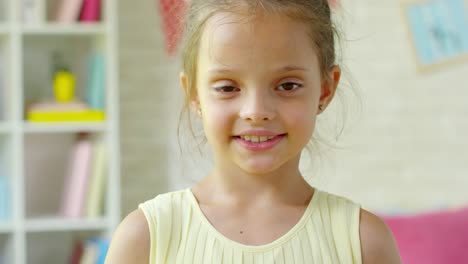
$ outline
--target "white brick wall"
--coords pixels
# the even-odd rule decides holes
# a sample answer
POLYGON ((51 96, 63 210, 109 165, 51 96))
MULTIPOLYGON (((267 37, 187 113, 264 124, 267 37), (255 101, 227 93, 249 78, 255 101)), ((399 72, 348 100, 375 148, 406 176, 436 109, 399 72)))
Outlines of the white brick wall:
POLYGON ((174 62, 165 57, 163 46, 163 39, 160 29, 160 22, 156 14, 156 1, 119 1, 120 55, 120 84, 121 126, 122 170, 122 210, 124 215, 135 209, 140 202, 153 197, 158 193, 166 191, 168 187, 167 177, 170 157, 168 157, 168 121, 166 117, 171 110, 169 99, 173 89, 177 89, 177 67, 174 62))
POLYGON ((413 53, 399 1, 386 0, 382 1, 361 0, 359 1, 345 1, 348 14, 346 16, 348 37, 354 41, 348 41, 345 61, 363 91, 365 107, 363 118, 346 142, 354 147, 338 152, 336 158, 337 170, 331 175, 328 184, 329 189, 356 199, 366 206, 378 210, 391 210, 399 207, 409 210, 426 210, 435 207, 468 204, 468 141, 465 137, 468 133, 468 63, 445 67, 440 70, 424 74, 418 72, 415 65, 413 53))
MULTIPOLYGON (((350 0, 344 1, 345 11, 341 11, 347 36, 344 63, 350 70, 362 94, 364 112, 360 120, 341 142, 346 148, 327 154, 330 158, 321 164, 309 178, 323 188, 350 197, 370 209, 380 211, 397 210, 426 210, 436 207, 468 204, 468 105, 468 63, 450 66, 427 74, 418 74, 399 2, 392 0, 350 0)), ((177 158, 176 129, 181 93, 178 83, 179 66, 177 61, 167 59, 164 54, 163 43, 155 1, 120 1, 120 41, 122 160, 122 196, 124 214, 134 209, 138 203, 159 193, 188 186, 191 178, 201 177, 208 169, 208 162, 182 162, 177 158)))

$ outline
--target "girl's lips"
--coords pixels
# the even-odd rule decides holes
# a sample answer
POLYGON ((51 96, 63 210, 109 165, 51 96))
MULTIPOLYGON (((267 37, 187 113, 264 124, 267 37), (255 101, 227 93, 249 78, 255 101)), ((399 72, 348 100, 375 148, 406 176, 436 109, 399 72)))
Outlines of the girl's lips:
POLYGON ((249 150, 254 151, 262 151, 267 150, 272 148, 281 142, 287 135, 288 134, 280 134, 282 135, 277 135, 275 136, 271 139, 264 142, 253 142, 242 139, 240 136, 236 136, 235 135, 234 140, 243 147, 249 150))

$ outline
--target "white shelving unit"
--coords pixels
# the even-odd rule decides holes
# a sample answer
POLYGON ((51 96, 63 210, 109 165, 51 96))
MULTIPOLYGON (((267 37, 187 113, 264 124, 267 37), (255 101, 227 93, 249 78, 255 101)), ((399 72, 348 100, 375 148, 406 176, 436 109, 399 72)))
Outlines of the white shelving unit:
POLYGON ((0 263, 16 264, 67 263, 75 240, 96 236, 110 237, 120 220, 120 189, 118 117, 117 56, 117 1, 109 0, 102 0, 102 21, 94 24, 80 24, 60 25, 53 22, 52 13, 58 0, 34 0, 38 5, 34 20, 25 23, 23 15, 23 0, 0 0, 0 65, 2 73, 0 79, 0 176, 8 177, 11 187, 11 216, 9 220, 0 221, 0 263), (77 78, 77 95, 83 98, 86 81, 86 57, 96 50, 102 52, 105 58, 106 102, 106 121, 97 123, 31 123, 25 120, 26 110, 29 103, 51 96, 52 92, 50 85, 51 53, 58 50, 64 56, 77 78), (95 219, 69 219, 60 217, 58 213, 62 192, 64 188, 65 163, 76 136, 80 131, 99 136, 105 140, 107 153, 106 195, 103 215, 95 219))

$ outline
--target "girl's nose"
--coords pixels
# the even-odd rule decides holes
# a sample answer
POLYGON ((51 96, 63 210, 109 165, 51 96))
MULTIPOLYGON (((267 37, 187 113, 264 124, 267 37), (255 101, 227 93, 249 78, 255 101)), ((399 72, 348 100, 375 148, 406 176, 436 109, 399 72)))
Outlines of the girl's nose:
POLYGON ((246 95, 242 103, 241 109, 239 114, 242 119, 252 122, 256 122, 269 121, 274 119, 276 115, 275 105, 274 102, 274 98, 272 98, 266 93, 253 92, 252 94, 246 95))

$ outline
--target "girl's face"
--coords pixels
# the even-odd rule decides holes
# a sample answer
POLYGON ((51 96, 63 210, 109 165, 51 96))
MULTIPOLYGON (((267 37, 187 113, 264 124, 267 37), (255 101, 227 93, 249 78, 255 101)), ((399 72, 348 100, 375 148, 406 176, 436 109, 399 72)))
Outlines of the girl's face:
MULTIPOLYGON (((290 19, 285 15, 264 13, 248 18, 236 14, 218 13, 208 21, 201 39, 197 75, 197 97, 193 99, 194 106, 200 108, 205 135, 213 151, 216 166, 222 169, 239 168, 248 173, 261 174, 271 172, 287 164, 298 166, 301 152, 313 134, 320 103, 325 106, 332 99, 339 76, 339 69, 335 68, 331 74, 335 81, 322 82, 318 59, 306 30, 305 25, 290 19)), ((186 76, 181 74, 182 85, 186 85, 186 76)))

